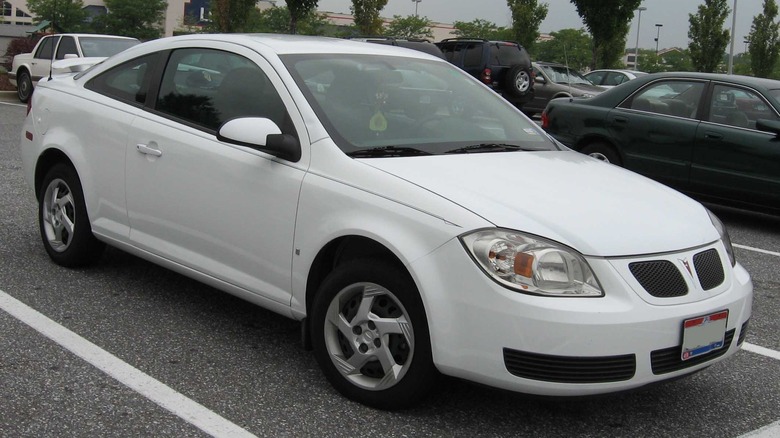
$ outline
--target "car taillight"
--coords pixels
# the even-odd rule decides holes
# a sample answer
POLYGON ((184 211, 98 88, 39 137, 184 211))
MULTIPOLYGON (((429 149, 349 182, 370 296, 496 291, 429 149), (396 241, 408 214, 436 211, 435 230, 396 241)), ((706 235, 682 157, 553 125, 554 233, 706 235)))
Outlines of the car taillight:
POLYGON ((547 129, 549 126, 549 120, 548 115, 546 110, 542 112, 541 119, 541 126, 543 129, 547 129))
POLYGON ((488 68, 484 69, 481 75, 481 79, 483 83, 487 84, 491 84, 492 82, 492 70, 488 68))

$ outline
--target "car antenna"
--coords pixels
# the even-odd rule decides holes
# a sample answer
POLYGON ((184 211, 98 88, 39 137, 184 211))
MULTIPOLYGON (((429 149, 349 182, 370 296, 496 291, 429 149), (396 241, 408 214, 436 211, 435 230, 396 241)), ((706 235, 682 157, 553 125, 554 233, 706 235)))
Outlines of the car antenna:
POLYGON ((571 82, 570 71, 569 67, 567 54, 565 42, 563 45, 564 52, 564 56, 566 71, 566 75, 568 90, 568 92, 570 96, 570 101, 571 99, 572 94, 571 87, 571 82))

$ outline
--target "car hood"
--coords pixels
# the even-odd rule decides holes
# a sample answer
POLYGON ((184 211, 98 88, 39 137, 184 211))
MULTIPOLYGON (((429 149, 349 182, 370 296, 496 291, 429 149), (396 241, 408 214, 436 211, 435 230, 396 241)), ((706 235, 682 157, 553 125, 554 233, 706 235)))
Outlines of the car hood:
POLYGON ((550 151, 471 154, 423 157, 361 159, 364 163, 431 191, 476 214, 495 225, 545 237, 572 247, 586 255, 606 257, 638 255, 680 250, 710 243, 720 238, 703 206, 674 190, 634 173, 575 152, 550 151))
MULTIPOLYGON (((583 94, 587 93, 592 94, 598 94, 606 90, 600 86, 585 84, 571 84, 572 92, 575 96, 578 94, 583 94)), ((563 86, 567 87, 567 84, 560 84, 563 86)))

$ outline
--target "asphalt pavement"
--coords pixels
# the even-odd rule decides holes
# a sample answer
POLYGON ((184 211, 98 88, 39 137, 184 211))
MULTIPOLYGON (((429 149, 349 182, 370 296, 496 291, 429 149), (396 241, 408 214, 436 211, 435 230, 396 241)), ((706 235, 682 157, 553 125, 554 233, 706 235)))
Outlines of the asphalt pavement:
POLYGON ((311 354, 301 348, 297 323, 110 247, 94 268, 71 270, 54 265, 45 253, 38 234, 35 199, 23 180, 18 147, 25 107, 6 93, 0 93, 0 310, 0 437, 196 437, 200 436, 433 437, 780 437, 780 218, 713 207, 729 228, 739 261, 751 272, 755 287, 754 311, 746 344, 750 349, 689 377, 627 393, 575 399, 540 398, 493 389, 443 377, 430 398, 416 408, 398 412, 378 411, 343 399, 324 379, 311 354))

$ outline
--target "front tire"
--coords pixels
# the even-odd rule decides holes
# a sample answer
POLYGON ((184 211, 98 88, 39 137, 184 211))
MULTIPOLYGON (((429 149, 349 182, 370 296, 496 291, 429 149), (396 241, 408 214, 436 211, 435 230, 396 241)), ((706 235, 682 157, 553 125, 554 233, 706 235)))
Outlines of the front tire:
POLYGON ((17 79, 17 94, 20 101, 24 103, 28 101, 32 94, 33 90, 33 86, 31 78, 29 73, 25 70, 21 70, 18 74, 17 79))
POLYGON ((345 263, 337 267, 325 280, 319 290, 312 309, 311 332, 315 357, 329 382, 346 397, 375 408, 390 410, 410 407, 422 400, 435 383, 438 373, 432 361, 429 332, 422 301, 415 285, 407 273, 391 264, 380 260, 360 260, 345 263))
POLYGON ((599 160, 619 166, 622 166, 622 162, 620 157, 613 147, 601 142, 596 142, 590 144, 582 149, 582 153, 590 156, 599 160))
POLYGON ((44 246, 51 259, 59 265, 67 267, 78 267, 87 265, 93 262, 101 255, 105 245, 96 239, 92 233, 85 205, 82 187, 76 171, 69 165, 61 163, 52 167, 45 176, 42 185, 42 190, 39 202, 39 227, 44 246))

